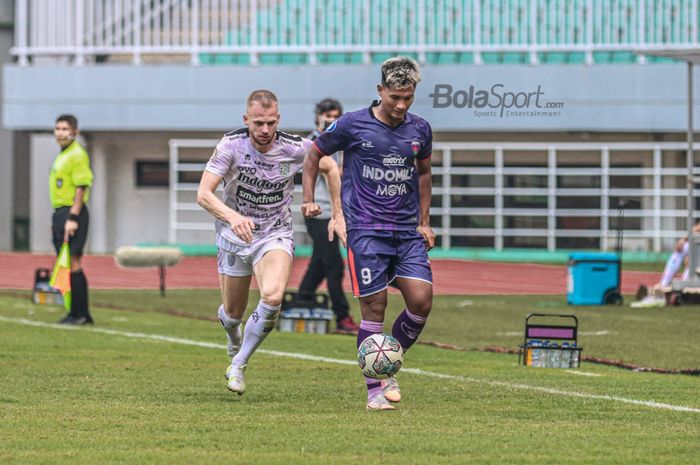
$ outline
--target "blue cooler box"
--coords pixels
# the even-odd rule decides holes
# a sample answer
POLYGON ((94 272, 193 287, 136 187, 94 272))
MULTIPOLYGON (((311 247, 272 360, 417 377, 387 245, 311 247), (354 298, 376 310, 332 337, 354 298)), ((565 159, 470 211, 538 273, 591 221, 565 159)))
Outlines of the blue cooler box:
POLYGON ((612 253, 597 253, 585 252, 570 254, 569 259, 567 283, 567 303, 571 305, 599 305, 616 302, 619 296, 618 291, 620 264, 619 255, 612 253))

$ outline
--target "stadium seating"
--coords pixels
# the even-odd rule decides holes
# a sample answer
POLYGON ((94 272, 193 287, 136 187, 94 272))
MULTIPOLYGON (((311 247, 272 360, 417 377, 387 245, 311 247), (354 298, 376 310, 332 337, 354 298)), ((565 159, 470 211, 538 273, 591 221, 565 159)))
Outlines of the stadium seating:
MULTIPOLYGON (((533 42, 531 36, 533 16, 537 18, 535 43, 556 46, 584 45, 587 33, 591 35, 593 43, 610 45, 610 51, 594 52, 593 61, 598 64, 626 64, 638 62, 639 57, 629 49, 641 33, 658 43, 677 41, 677 22, 690 23, 689 18, 680 17, 668 22, 667 12, 661 9, 641 32, 636 25, 636 10, 618 5, 596 8, 593 14, 593 27, 588 32, 585 25, 586 2, 582 0, 566 2, 552 2, 552 9, 546 8, 548 2, 540 2, 533 14, 528 0, 511 0, 507 2, 481 1, 479 23, 473 19, 474 4, 473 0, 453 0, 426 5, 427 20, 422 43, 429 47, 444 45, 445 51, 425 53, 425 61, 430 64, 471 64, 477 62, 474 53, 462 51, 449 51, 450 47, 475 44, 476 26, 480 25, 480 42, 482 46, 521 47, 533 42)), ((308 0, 286 0, 257 13, 256 43, 271 46, 303 46, 311 43, 321 46, 348 47, 365 45, 368 30, 370 46, 396 46, 398 51, 404 45, 418 45, 420 41, 417 14, 412 2, 391 1, 372 2, 373 14, 363 17, 363 0, 333 0, 323 3, 325 7, 316 9, 315 24, 307 24, 308 0)), ((482 52, 480 62, 486 64, 529 64, 533 58, 530 51, 482 52)), ((586 62, 584 51, 540 52, 536 55, 537 62, 543 64, 580 64, 586 62)), ((251 61, 246 53, 237 54, 223 53, 219 54, 203 53, 200 57, 201 64, 216 65, 248 65, 251 61)), ((306 64, 311 59, 307 53, 262 53, 259 58, 260 64, 306 64)), ((362 52, 318 53, 315 58, 319 64, 357 64, 363 62, 362 52)), ((241 28, 227 32, 222 45, 250 46, 249 23, 241 21, 241 28)), ((374 53, 370 55, 371 63, 381 63, 390 53, 374 53)), ((648 57, 647 63, 671 62, 668 58, 648 57)))

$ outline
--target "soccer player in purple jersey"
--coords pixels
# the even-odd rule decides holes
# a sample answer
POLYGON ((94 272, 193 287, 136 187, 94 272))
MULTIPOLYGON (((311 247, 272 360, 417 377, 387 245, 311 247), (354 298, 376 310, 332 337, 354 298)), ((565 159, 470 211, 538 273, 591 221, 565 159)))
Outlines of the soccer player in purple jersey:
MULTIPOLYGON (((245 392, 244 374, 249 359, 275 326, 290 273, 294 251, 292 220, 290 208, 294 186, 294 175, 301 169, 304 158, 312 141, 276 130, 280 119, 277 97, 269 90, 258 90, 250 94, 243 119, 246 127, 226 134, 218 144, 204 170, 197 195, 198 203, 216 218, 219 278, 223 303, 218 310, 218 317, 227 335, 227 349, 232 361, 226 372, 228 389, 241 395, 245 392), (245 324, 245 331, 241 331, 241 322, 246 309, 251 278, 254 273, 262 297, 245 324), (223 179, 224 185, 223 201, 214 193, 223 179)), ((334 214, 340 211, 340 178, 337 163, 330 159, 320 168, 326 175, 334 214)), ((329 224, 329 241, 336 224, 335 214, 329 224)), ((345 226, 341 219, 339 227, 341 241, 345 239, 345 226)))
MULTIPOLYGON (((320 162, 330 154, 343 149, 342 206, 347 226, 348 259, 354 295, 359 297, 362 316, 357 345, 373 333, 382 333, 387 299, 387 286, 393 283, 401 292, 407 306, 392 325, 392 334, 406 351, 414 344, 424 327, 432 306, 432 273, 427 252, 435 244, 435 235, 430 224, 432 130, 426 121, 408 111, 413 101, 420 74, 417 63, 409 58, 395 57, 384 62, 381 69, 381 83, 377 88, 381 101, 374 101, 369 108, 345 114, 316 139, 304 163, 303 178, 304 203, 301 210, 308 216, 316 214, 317 207, 314 203, 314 188, 320 162)), ((402 398, 396 379, 392 377, 387 380, 367 379, 367 410, 389 410, 402 398)))

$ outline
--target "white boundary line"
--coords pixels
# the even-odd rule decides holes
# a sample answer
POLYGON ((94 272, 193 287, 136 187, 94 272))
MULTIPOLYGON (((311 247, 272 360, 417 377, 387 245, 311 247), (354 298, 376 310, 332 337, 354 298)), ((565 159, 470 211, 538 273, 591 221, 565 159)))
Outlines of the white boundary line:
MULTIPOLYGON (((613 401, 652 408, 674 411, 700 413, 700 409, 684 406, 626 398, 617 396, 591 394, 523 384, 498 381, 445 374, 418 369, 404 368, 402 372, 433 378, 457 381, 465 383, 473 383, 505 388, 531 391, 555 395, 578 398, 613 401)), ((225 349, 225 345, 175 337, 144 333, 123 331, 100 328, 91 328, 52 324, 20 318, 12 318, 0 316, 0 321, 31 326, 54 329, 88 331, 98 333, 132 338, 150 340, 215 349, 225 349)), ((337 359, 304 354, 260 349, 256 352, 274 356, 345 365, 356 365, 355 361, 337 359)))
POLYGON ((599 377, 603 376, 603 375, 595 373, 581 371, 573 370, 564 370, 568 373, 581 376, 595 377, 599 377))

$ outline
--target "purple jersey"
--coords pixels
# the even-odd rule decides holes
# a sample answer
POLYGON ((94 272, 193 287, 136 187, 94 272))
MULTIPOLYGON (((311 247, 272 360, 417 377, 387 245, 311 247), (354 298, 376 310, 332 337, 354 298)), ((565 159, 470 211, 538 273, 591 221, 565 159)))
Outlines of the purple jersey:
MULTIPOLYGON (((272 235, 292 236, 292 216, 290 208, 294 186, 294 175, 302 168, 304 158, 311 144, 310 140, 278 131, 271 148, 265 153, 261 153, 251 145, 247 127, 226 134, 218 144, 205 169, 223 178, 224 182, 224 202, 228 207, 249 218, 255 223, 254 240, 272 235)), ((233 244, 244 244, 233 232, 229 224, 216 219, 216 232, 233 244)))
MULTIPOLYGON (((355 229, 390 230, 415 230, 420 220, 418 179, 416 160, 430 158, 432 149, 432 129, 425 120, 411 113, 406 114, 403 122, 397 127, 393 128, 378 120, 370 107, 344 115, 325 130, 314 142, 319 152, 327 155, 342 150, 344 154, 342 189, 342 203, 348 230, 355 229)), ((372 106, 380 104, 375 101, 372 106)))

